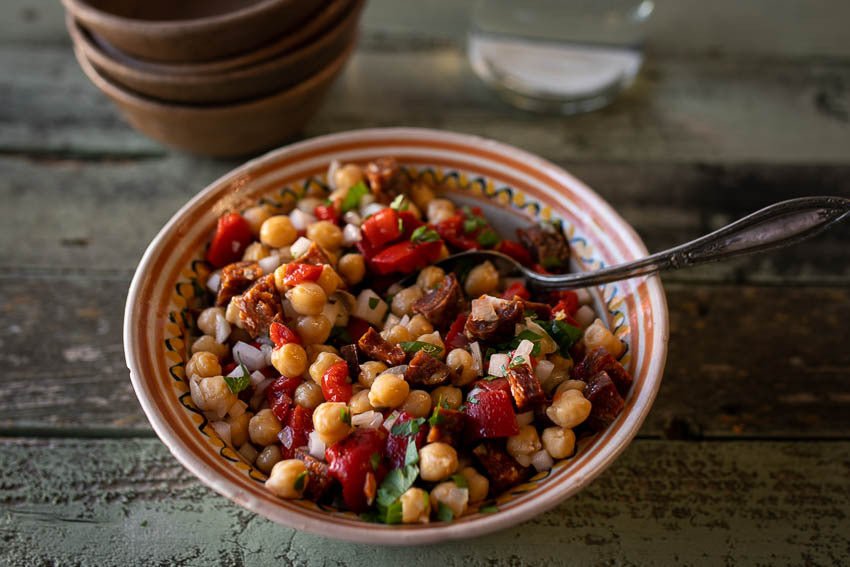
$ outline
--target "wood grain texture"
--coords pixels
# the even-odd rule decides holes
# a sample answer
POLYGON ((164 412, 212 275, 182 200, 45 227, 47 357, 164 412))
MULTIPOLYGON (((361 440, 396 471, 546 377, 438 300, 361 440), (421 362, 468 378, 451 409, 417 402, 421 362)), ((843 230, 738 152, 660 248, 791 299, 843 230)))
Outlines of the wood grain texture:
MULTIPOLYGON (((813 437, 850 438, 850 352, 846 347, 846 323, 850 318, 850 292, 847 288, 719 286, 683 285, 668 285, 671 335, 667 368, 658 399, 640 435, 655 437, 813 437)), ((117 275, 113 277, 31 275, 27 277, 0 277, 0 367, 0 425, 6 432, 19 434, 51 427, 93 434, 149 434, 148 425, 133 395, 123 356, 121 329, 128 279, 117 275)))
POLYGON ((285 529, 235 506, 203 486, 183 469, 158 440, 20 440, 4 440, 0 446, 0 468, 6 472, 0 494, 0 537, 5 544, 3 563, 12 567, 46 564, 105 565, 233 565, 259 564, 316 565, 435 565, 458 566, 560 564, 677 564, 681 565, 754 564, 841 564, 850 552, 847 534, 850 529, 850 442, 790 443, 697 443, 636 441, 608 471, 577 496, 524 525, 470 541, 415 548, 385 548, 341 543, 285 529))

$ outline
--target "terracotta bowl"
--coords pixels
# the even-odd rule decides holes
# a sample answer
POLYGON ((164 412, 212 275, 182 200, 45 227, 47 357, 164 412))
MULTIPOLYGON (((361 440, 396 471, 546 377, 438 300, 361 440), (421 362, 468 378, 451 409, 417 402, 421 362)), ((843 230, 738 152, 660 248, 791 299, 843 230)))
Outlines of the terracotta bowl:
POLYGON ((150 74, 161 75, 200 75, 217 74, 254 65, 290 52, 316 39, 321 34, 338 24, 358 0, 329 0, 319 11, 295 29, 280 36, 271 42, 251 51, 220 59, 204 62, 156 62, 133 57, 115 47, 103 38, 90 30, 86 30, 96 48, 110 58, 125 66, 150 74))
POLYGON ((252 50, 297 27, 318 10, 323 0, 183 0, 176 2, 169 0, 61 0, 67 11, 87 28, 97 33, 118 49, 136 57, 157 61, 207 61, 252 50))
POLYGON ((316 112, 333 80, 341 71, 354 49, 353 42, 324 69, 293 87, 266 97, 242 103, 213 106, 195 106, 166 103, 143 97, 120 87, 101 74, 88 60, 79 48, 74 48, 77 59, 88 78, 114 102, 127 121, 136 129, 163 144, 197 154, 219 157, 246 156, 274 146, 294 136, 316 112))
POLYGON ((136 69, 108 56, 71 17, 66 18, 66 23, 74 43, 102 75, 117 85, 143 95, 167 102, 195 104, 214 104, 231 103, 266 96, 297 84, 326 66, 338 57, 352 42, 357 31, 357 24, 364 0, 358 0, 335 26, 309 43, 294 51, 252 66, 216 74, 180 75, 164 75, 136 69))
POLYGON ((263 199, 275 201, 300 195, 314 184, 323 185, 330 160, 363 163, 382 156, 395 156, 411 175, 432 178, 447 185, 447 196, 461 203, 479 205, 506 232, 533 219, 562 219, 572 248, 574 269, 589 270, 646 255, 646 249, 637 234, 612 208, 583 183, 555 165, 516 148, 476 137, 424 129, 373 129, 324 136, 279 149, 246 164, 212 183, 176 213, 151 243, 137 269, 126 304, 124 330, 125 351, 134 389, 153 427, 178 460, 210 487, 246 508, 279 523, 329 537, 374 544, 409 545, 468 538, 517 524, 553 507, 585 487, 627 447, 649 411, 661 381, 665 361, 668 334, 666 302, 661 282, 656 276, 606 285, 594 290, 597 312, 605 315, 609 327, 629 345, 623 363, 636 377, 623 412, 607 430, 581 441, 576 455, 491 501, 480 510, 449 523, 388 526, 368 523, 352 514, 308 501, 276 499, 262 484, 266 476, 244 462, 219 437, 192 403, 184 373, 189 336, 187 311, 197 287, 203 285, 210 270, 201 258, 220 214, 244 209, 263 199))

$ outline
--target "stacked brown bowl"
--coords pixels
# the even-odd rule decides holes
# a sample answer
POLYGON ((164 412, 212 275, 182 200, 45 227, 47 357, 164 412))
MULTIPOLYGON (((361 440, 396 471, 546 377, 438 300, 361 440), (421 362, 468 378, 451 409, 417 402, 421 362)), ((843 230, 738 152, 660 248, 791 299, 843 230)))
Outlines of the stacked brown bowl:
POLYGON ((242 156, 273 147, 294 136, 318 110, 323 97, 353 51, 359 19, 365 0, 124 0, 63 0, 67 13, 66 21, 77 59, 87 76, 115 103, 128 121, 137 129, 164 144, 195 153, 213 156, 242 156))

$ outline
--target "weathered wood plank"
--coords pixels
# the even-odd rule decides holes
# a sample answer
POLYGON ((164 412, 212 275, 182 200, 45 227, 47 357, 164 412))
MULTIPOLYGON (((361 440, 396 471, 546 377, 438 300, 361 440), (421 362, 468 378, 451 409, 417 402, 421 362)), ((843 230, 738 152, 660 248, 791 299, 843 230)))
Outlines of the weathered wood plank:
MULTIPOLYGON (((175 155, 143 160, 96 161, 28 159, 20 157, 0 157, 0 203, 0 235, 16 240, 15 246, 0 247, 0 267, 3 271, 56 269, 130 272, 159 228, 191 196, 235 164, 175 155)), ((832 194, 850 197, 850 166, 769 166, 753 164, 714 166, 670 163, 594 162, 566 162, 564 166, 592 186, 632 223, 652 252, 683 243, 772 202, 803 195, 832 194)), ((665 281, 781 283, 850 283, 850 267, 846 252, 850 245, 850 223, 820 235, 816 240, 771 254, 670 274, 665 281)))
POLYGON ((424 548, 386 548, 337 542, 283 528, 243 510, 204 487, 186 472, 157 440, 103 441, 45 441, 5 440, 0 460, 6 475, 0 495, 0 535, 4 542, 4 563, 13 567, 40 564, 116 565, 141 564, 242 565, 284 563, 290 565, 438 565, 457 566, 560 564, 656 564, 715 565, 722 562, 748 564, 842 564, 847 560, 850 549, 846 535, 850 529, 850 443, 688 443, 636 441, 611 468, 579 495, 524 525, 467 542, 441 544, 424 548))
MULTIPOLYGON (((850 437, 850 352, 846 347, 846 323, 850 318, 850 290, 846 288, 691 286, 668 285, 671 323, 670 347, 666 374, 654 408, 641 432, 642 436, 777 437, 850 437)), ((127 277, 35 276, 0 279, 0 395, 0 426, 7 431, 27 431, 30 427, 148 432, 148 425, 135 399, 125 365, 121 341, 122 309, 128 283, 127 277)))
MULTIPOLYGON (((405 50, 377 43, 372 50, 364 43, 334 86, 324 106, 305 131, 306 136, 367 126, 426 126, 474 133, 510 142, 557 161, 619 160, 799 163, 846 163, 850 157, 850 127, 847 110, 850 67, 845 60, 778 60, 661 56, 652 59, 636 86, 611 107, 586 116, 545 118, 507 107, 470 72, 463 50, 452 45, 405 50)), ((68 47, 12 44, 0 52, 0 151, 13 153, 92 155, 160 155, 166 150, 134 132, 119 119, 116 111, 79 70, 68 47)))

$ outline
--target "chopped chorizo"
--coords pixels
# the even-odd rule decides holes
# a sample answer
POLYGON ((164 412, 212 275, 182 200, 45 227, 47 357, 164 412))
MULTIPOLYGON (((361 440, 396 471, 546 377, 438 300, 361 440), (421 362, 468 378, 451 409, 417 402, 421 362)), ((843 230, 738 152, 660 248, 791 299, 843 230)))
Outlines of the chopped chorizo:
POLYGON ((306 466, 309 480, 306 486, 304 496, 309 499, 315 501, 319 501, 326 495, 333 484, 334 480, 330 475, 329 469, 328 465, 311 456, 304 447, 295 449, 295 457, 303 462, 306 466))
POLYGON ((490 482, 490 495, 497 495, 530 477, 531 469, 521 465, 502 448, 497 442, 489 441, 475 447, 472 452, 481 466, 486 472, 490 482))
POLYGON ((584 391, 585 398, 591 402, 591 412, 586 422, 593 431, 600 431, 608 427, 622 411, 625 404, 615 385, 607 373, 603 371, 596 374, 590 378, 584 391))
POLYGON ((538 379, 527 364, 522 364, 508 368, 506 376, 510 386, 511 394, 513 396, 518 412, 524 412, 533 409, 545 400, 545 395, 538 379))
POLYGON ((463 307, 463 295, 456 274, 450 273, 445 278, 440 286, 415 301, 412 306, 413 311, 426 317, 435 328, 442 328, 450 324, 456 317, 463 307))
POLYGON ((368 330, 364 333, 358 341, 358 347, 371 359, 381 361, 391 366, 396 366, 404 363, 406 356, 404 351, 400 346, 391 344, 380 336, 380 335, 371 325, 368 330))
POLYGON ((348 367, 350 376, 358 376, 360 372, 360 363, 356 344, 348 344, 340 347, 340 353, 342 357, 346 362, 348 367))
POLYGON ((427 443, 442 442, 451 445, 456 445, 461 439, 465 426, 465 415, 463 412, 442 407, 437 407, 429 421, 432 424, 428 432, 427 443))
POLYGON ((450 371, 447 365, 421 350, 414 355, 410 362, 404 376, 406 381, 412 384, 433 387, 444 383, 448 381, 450 375, 450 371))
POLYGON ((485 320, 477 319, 471 315, 467 320, 465 327, 465 334, 471 341, 478 340, 486 342, 498 342, 513 337, 516 324, 522 321, 524 314, 524 301, 520 300, 500 300, 495 307, 496 318, 492 320, 485 320))
POLYGON ((317 265, 329 264, 330 261, 325 251, 315 242, 312 241, 306 252, 293 261, 297 263, 317 265))
POLYGON ((255 281, 263 275, 263 271, 257 262, 248 262, 244 261, 230 264, 222 268, 221 273, 220 287, 217 294, 216 305, 223 306, 227 304, 232 298, 245 290, 255 281))
POLYGON ((600 372, 605 372, 614 384, 621 395, 626 395, 632 383, 633 379, 626 369, 609 353, 602 347, 597 347, 586 354, 582 360, 572 369, 572 377, 586 382, 592 377, 600 372))
POLYGON ((535 226, 525 229, 517 229, 517 235, 526 248, 530 250, 535 261, 548 271, 554 273, 565 273, 569 267, 570 250, 569 245, 560 227, 551 223, 543 226, 535 226))
POLYGON ((379 202, 385 203, 389 203, 394 196, 407 190, 409 183, 407 179, 402 172, 398 164, 394 158, 387 157, 385 158, 380 158, 368 163, 365 169, 365 174, 371 189, 379 202))
POLYGON ((282 314, 282 304, 274 283, 274 275, 270 274, 257 280, 248 290, 235 300, 239 311, 239 315, 242 326, 253 338, 263 335, 268 335, 271 323, 282 314))

